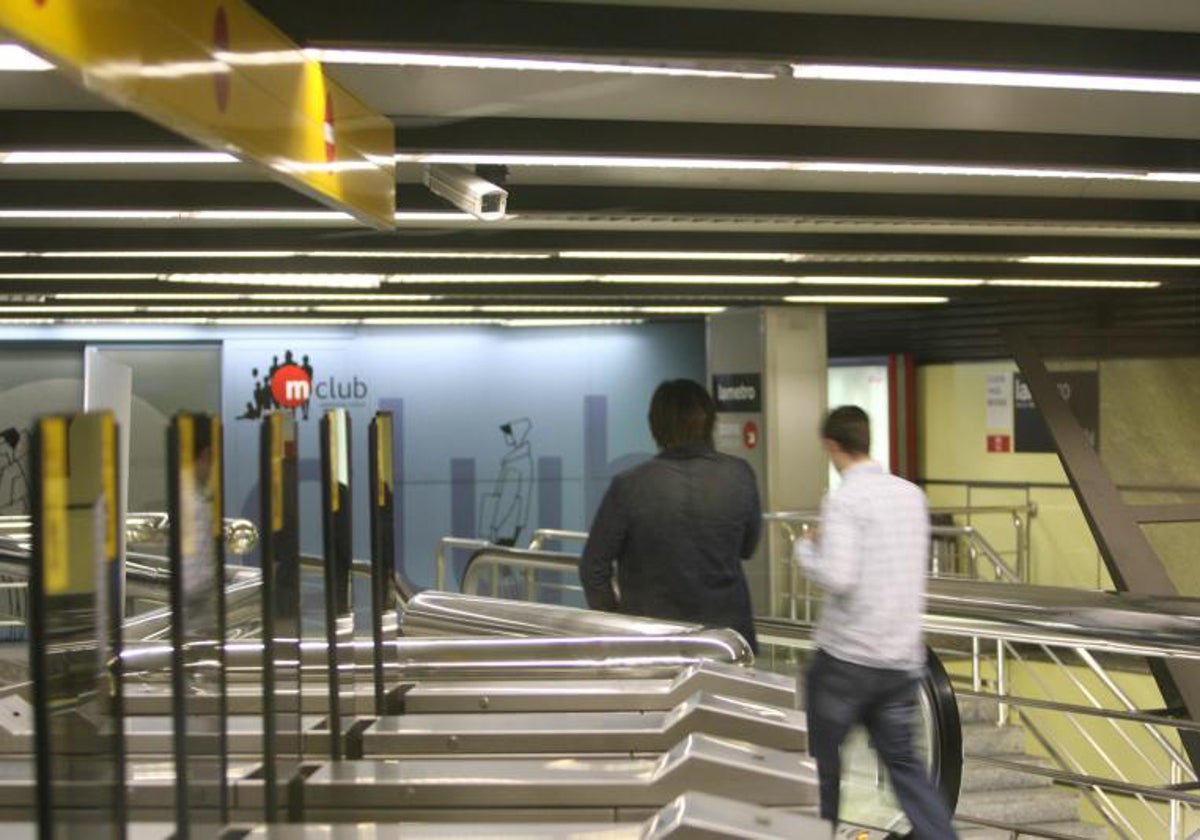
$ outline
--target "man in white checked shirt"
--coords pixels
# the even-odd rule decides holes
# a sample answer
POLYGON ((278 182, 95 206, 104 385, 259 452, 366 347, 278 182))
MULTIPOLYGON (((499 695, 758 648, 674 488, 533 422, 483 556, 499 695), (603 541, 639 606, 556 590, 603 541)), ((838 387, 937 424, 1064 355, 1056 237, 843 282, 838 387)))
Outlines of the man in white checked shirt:
POLYGON ((890 776, 892 785, 918 840, 941 840, 955 837, 949 809, 914 750, 912 726, 916 711, 916 690, 926 659, 921 627, 930 537, 928 506, 921 490, 869 459, 870 431, 868 416, 857 406, 843 406, 829 413, 822 430, 823 443, 843 481, 823 500, 819 533, 797 543, 795 555, 808 577, 826 592, 814 639, 819 650, 806 676, 806 703, 810 753, 817 759, 822 817, 836 824, 840 797, 840 748, 851 727, 863 723, 890 776))

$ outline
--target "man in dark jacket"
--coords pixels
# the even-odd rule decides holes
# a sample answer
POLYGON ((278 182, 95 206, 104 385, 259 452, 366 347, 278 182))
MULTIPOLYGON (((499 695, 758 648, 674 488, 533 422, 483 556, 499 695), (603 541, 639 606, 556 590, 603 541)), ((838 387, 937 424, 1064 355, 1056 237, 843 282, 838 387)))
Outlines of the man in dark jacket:
POLYGON ((754 472, 746 461, 714 451, 712 439, 716 408, 706 389, 696 381, 680 379, 662 383, 653 394, 648 421, 660 452, 655 458, 615 476, 597 512, 580 564, 580 574, 589 607, 628 614, 733 628, 743 635, 752 648, 756 648, 752 609, 742 561, 753 554, 761 531, 761 510, 754 472), (613 587, 614 563, 619 593, 613 587))

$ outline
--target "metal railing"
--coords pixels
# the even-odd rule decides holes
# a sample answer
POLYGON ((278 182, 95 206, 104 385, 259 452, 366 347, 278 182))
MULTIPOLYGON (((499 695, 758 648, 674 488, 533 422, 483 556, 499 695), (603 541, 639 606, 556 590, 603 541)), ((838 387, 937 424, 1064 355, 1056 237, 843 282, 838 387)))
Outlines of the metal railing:
MULTIPOLYGON (((786 591, 782 594, 787 618, 812 622, 814 615, 813 606, 818 600, 809 580, 803 576, 798 565, 792 558, 795 543, 806 536, 820 521, 819 513, 803 511, 782 511, 763 514, 764 521, 781 528, 785 536, 787 548, 786 559, 786 591)), ((1020 582, 1019 571, 1009 566, 1001 554, 971 525, 953 526, 933 525, 930 529, 932 539, 929 572, 932 578, 946 576, 941 566, 937 545, 937 539, 959 541, 965 545, 972 579, 984 579, 980 569, 988 569, 997 581, 1008 583, 1020 582)), ((772 593, 771 604, 780 603, 777 594, 772 593)), ((948 509, 935 509, 930 512, 946 512, 948 509)))
POLYGON ((1016 715, 1057 766, 1049 769, 1036 764, 986 757, 976 759, 1046 778, 1082 791, 1120 837, 1178 840, 1195 817, 1197 774, 1179 744, 1180 732, 1200 732, 1200 723, 1176 717, 1169 711, 1142 711, 1117 679, 1120 673, 1146 674, 1145 661, 1178 658, 1200 660, 1200 599, 1156 599, 1030 586, 1004 587, 943 581, 932 584, 924 629, 931 638, 969 643, 970 671, 958 693, 996 704, 998 725, 1016 715), (1019 693, 1012 688, 1017 675, 1023 687, 1019 693))

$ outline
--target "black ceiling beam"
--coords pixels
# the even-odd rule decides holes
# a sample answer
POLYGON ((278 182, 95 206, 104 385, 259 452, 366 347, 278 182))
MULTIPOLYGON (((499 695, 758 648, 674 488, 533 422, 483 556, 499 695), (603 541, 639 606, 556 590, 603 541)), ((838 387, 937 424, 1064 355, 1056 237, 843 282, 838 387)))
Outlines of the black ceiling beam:
POLYGON ((51 258, 33 257, 0 259, 0 275, 27 272, 32 274, 69 273, 82 271, 115 273, 238 272, 312 273, 327 272, 408 273, 442 273, 596 274, 600 273, 729 275, 739 277, 789 275, 860 276, 865 273, 880 277, 942 277, 1095 279, 1099 280, 1156 279, 1175 284, 1192 284, 1200 289, 1200 267, 1160 267, 1026 264, 1016 263, 881 262, 842 260, 790 263, 761 261, 744 263, 691 260, 610 260, 549 258, 541 260, 412 258, 405 259, 288 257, 243 259, 216 256, 211 258, 51 258))
POLYGON ((873 252, 884 251, 942 253, 1093 254, 1200 257, 1200 239, 1171 238, 968 235, 722 232, 594 231, 519 230, 483 227, 461 230, 402 228, 390 234, 354 228, 82 228, 66 230, 60 227, 21 228, 0 226, 0 251, 84 250, 319 249, 393 248, 451 249, 610 250, 704 250, 873 252))
POLYGON ((130 112, 114 111, 5 110, 0 121, 0 150, 8 151, 20 149, 86 150, 99 149, 130 150, 175 150, 204 148, 180 135, 130 112))
MULTIPOLYGON (((590 120, 555 120, 524 118, 477 118, 435 125, 397 127, 397 148, 408 151, 641 155, 855 160, 1119 168, 1139 170, 1200 170, 1200 144, 1188 139, 952 130, 590 120)), ((0 125, 0 150, 31 149, 74 149, 169 150, 200 149, 196 144, 128 112, 7 111, 0 125)))
MULTIPOLYGON (((661 187, 511 185, 507 210, 514 214, 564 213, 585 214, 667 213, 671 214, 829 216, 876 217, 902 219, 941 218, 961 220, 1020 220, 1089 221, 1186 224, 1200 222, 1200 202, 1181 200, 930 194, 701 189, 661 187)), ((123 180, 115 187, 112 181, 32 180, 0 180, 0 208, 195 208, 324 209, 300 194, 272 182, 157 181, 123 180)), ((423 187, 416 185, 398 191, 399 210, 445 210, 451 207, 423 187)))
POLYGON ((1026 165, 1144 169, 1200 169, 1200 145, 1195 140, 1022 132, 704 123, 567 120, 520 118, 480 118, 429 126, 397 127, 397 148, 406 152, 436 151, 691 156, 710 158, 735 157, 794 159, 817 158, 852 160, 1026 165))
POLYGON ((778 61, 797 60, 1048 69, 1067 71, 1197 76, 1200 34, 1003 23, 703 9, 561 4, 515 0, 356 0, 350 14, 344 4, 300 2, 293 0, 254 0, 254 6, 301 43, 327 43, 493 52, 778 61))

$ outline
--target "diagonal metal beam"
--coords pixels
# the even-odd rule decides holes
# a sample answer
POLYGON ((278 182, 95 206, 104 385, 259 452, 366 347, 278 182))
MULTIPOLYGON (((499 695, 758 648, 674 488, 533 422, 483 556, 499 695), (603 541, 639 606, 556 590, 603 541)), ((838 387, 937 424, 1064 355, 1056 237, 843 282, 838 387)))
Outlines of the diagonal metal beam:
MULTIPOLYGON (((1063 400, 1035 342, 1023 330, 1010 330, 1004 335, 1015 360, 1054 441, 1064 468, 1108 570, 1118 589, 1141 595, 1168 597, 1180 594, 1140 526, 1137 509, 1126 504, 1068 404, 1063 400)), ((1183 704, 1192 720, 1200 714, 1200 662, 1149 659, 1149 665, 1168 707, 1183 704)), ((1180 730, 1179 734, 1194 768, 1200 768, 1200 738, 1197 733, 1180 730)))

